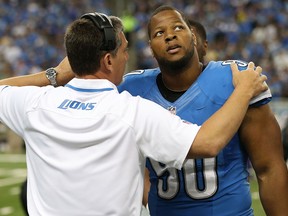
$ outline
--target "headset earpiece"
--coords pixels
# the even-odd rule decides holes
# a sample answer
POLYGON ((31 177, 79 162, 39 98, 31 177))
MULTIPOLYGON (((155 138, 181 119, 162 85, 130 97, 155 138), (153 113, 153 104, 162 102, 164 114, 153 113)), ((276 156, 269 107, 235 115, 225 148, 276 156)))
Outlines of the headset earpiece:
POLYGON ((103 31, 104 31, 104 43, 102 47, 101 46, 101 50, 108 51, 114 50, 116 47, 116 36, 111 21, 108 16, 102 13, 98 13, 94 12, 96 13, 88 13, 81 16, 81 19, 87 19, 91 20, 96 27, 103 31))

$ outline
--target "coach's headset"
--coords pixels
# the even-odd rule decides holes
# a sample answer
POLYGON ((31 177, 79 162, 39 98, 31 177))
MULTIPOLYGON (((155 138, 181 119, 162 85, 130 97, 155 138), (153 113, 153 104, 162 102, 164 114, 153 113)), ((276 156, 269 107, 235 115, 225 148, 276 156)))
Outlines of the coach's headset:
POLYGON ((116 47, 116 37, 111 20, 110 19, 108 16, 102 13, 98 13, 94 12, 96 13, 87 13, 81 16, 81 19, 87 19, 92 21, 94 25, 102 31, 104 32, 104 43, 101 47, 100 49, 104 51, 111 51, 115 49, 116 47))

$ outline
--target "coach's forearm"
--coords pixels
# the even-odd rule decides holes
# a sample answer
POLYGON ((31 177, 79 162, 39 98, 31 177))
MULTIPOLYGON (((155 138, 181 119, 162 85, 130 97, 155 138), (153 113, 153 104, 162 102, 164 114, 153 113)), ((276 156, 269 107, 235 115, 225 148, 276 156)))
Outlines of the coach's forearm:
POLYGON ((50 84, 48 79, 46 78, 45 73, 43 70, 42 72, 41 72, 34 74, 21 76, 13 77, 0 80, 0 85, 4 85, 19 86, 25 86, 29 85, 42 86, 48 85, 50 84))
MULTIPOLYGON (((0 80, 0 85, 22 86, 43 86, 50 85, 50 81, 47 78, 45 74, 45 70, 34 74, 14 77, 8 78, 0 80)), ((56 77, 58 86, 63 85, 64 85, 68 82, 74 77, 72 73, 68 72, 65 72, 61 73, 57 71, 57 75, 56 77)))
POLYGON ((236 88, 230 97, 221 109, 220 109, 203 124, 198 133, 196 137, 188 154, 188 158, 203 157, 215 157, 228 143, 239 128, 248 108, 250 99, 252 97, 249 93, 242 89, 236 88))
MULTIPOLYGON (((0 85, 22 86, 29 86, 27 85, 36 86, 43 86, 50 85, 50 81, 48 80, 46 76, 45 71, 43 71, 33 74, 14 77, 13 77, 0 80, 0 85)), ((57 85, 59 86, 64 85, 69 82, 73 77, 74 79, 74 75, 71 69, 68 61, 66 56, 59 65, 54 68, 57 72, 56 81, 57 79, 57 85)))
POLYGON ((72 79, 75 77, 74 73, 73 73, 69 62, 67 57, 65 57, 55 68, 55 69, 57 72, 57 76, 56 78, 58 86, 62 86, 66 84, 72 79))

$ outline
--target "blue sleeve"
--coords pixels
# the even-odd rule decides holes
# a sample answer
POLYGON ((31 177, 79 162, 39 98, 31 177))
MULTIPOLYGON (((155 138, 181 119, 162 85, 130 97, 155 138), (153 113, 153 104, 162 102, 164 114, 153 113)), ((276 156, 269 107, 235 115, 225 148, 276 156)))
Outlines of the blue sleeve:
POLYGON ((156 81, 156 77, 160 72, 159 68, 155 68, 157 69, 141 70, 137 70, 127 74, 123 77, 123 80, 121 84, 117 87, 119 92, 125 91, 125 90, 129 92, 131 95, 136 96, 142 96, 146 95, 151 87, 156 81))
MULTIPOLYGON (((197 81, 203 91, 210 99, 212 101, 217 104, 221 104, 225 103, 234 90, 232 78, 232 72, 230 66, 232 60, 227 61, 216 61, 218 62, 211 61, 207 66, 200 76, 197 81)), ((250 106, 257 107, 268 103, 271 101, 272 97, 270 90, 269 90, 252 99, 250 105, 250 106)), ((240 71, 247 69, 248 63, 242 61, 234 60, 237 64, 240 71)))

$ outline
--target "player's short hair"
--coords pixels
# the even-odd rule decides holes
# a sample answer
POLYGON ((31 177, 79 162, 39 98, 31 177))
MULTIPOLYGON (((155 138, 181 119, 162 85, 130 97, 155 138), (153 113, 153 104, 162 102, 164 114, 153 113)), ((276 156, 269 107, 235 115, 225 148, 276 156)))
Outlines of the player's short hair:
POLYGON ((192 28, 193 26, 196 29, 197 33, 202 39, 204 41, 208 40, 207 39, 207 35, 205 27, 199 22, 195 20, 191 19, 189 19, 189 22, 192 28))
POLYGON ((151 38, 151 21, 154 16, 163 11, 171 10, 176 11, 180 14, 183 19, 188 26, 191 27, 191 25, 189 23, 188 17, 183 13, 174 7, 169 5, 162 5, 160 6, 154 10, 154 11, 151 15, 147 25, 148 36, 150 40, 151 38))

